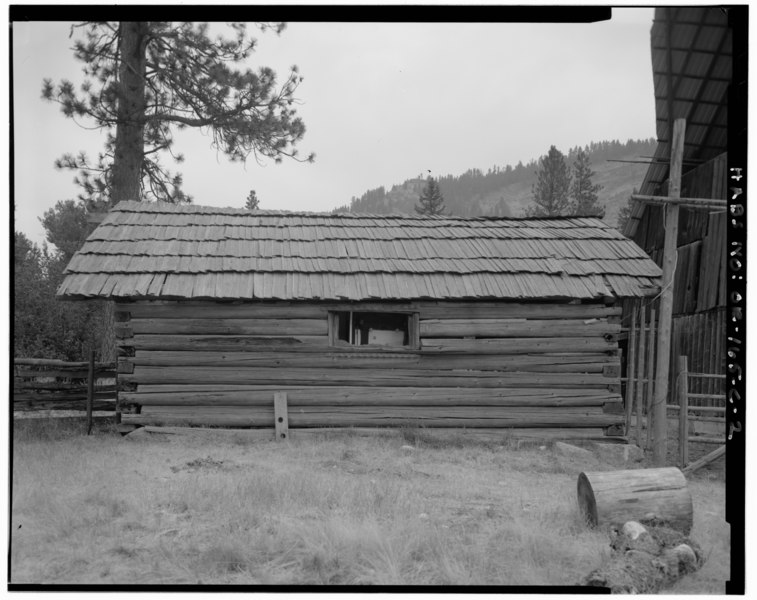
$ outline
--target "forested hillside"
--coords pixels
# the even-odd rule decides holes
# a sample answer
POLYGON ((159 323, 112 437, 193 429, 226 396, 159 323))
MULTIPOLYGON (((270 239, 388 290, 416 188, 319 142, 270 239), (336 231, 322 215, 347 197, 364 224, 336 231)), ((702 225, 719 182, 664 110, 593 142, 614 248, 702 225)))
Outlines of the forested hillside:
MULTIPOLYGON (((521 161, 515 166, 493 166, 485 172, 477 168, 471 169, 460 175, 436 176, 449 214, 464 216, 492 215, 520 217, 532 200, 532 186, 535 182, 538 158, 534 158, 524 165, 521 161)), ((656 145, 652 138, 644 140, 612 141, 594 142, 583 148, 589 155, 594 173, 593 182, 602 186, 599 195, 599 203, 606 206, 605 221, 615 227, 619 211, 625 204, 634 187, 639 188, 648 165, 640 163, 610 162, 616 160, 633 160, 642 161, 653 155, 656 145)), ((351 203, 335 210, 364 213, 414 213, 414 207, 426 182, 424 174, 419 174, 417 178, 410 179, 387 190, 383 187, 366 191, 360 198, 353 197, 351 203)), ((568 163, 572 163, 580 147, 568 149, 566 156, 568 163)))

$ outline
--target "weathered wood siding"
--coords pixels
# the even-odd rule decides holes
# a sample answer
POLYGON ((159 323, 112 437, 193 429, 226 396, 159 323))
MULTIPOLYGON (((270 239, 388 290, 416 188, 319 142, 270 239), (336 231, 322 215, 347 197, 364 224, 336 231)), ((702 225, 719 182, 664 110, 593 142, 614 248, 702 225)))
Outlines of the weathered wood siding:
POLYGON ((273 399, 275 391, 287 392, 289 427, 350 426, 525 427, 605 428, 623 423, 616 338, 620 331, 620 309, 601 304, 420 302, 403 304, 267 303, 185 302, 137 302, 118 305, 120 403, 139 405, 140 414, 124 415, 124 421, 145 424, 192 424, 244 427, 273 427, 274 421, 273 399), (421 349, 330 346, 327 313, 338 310, 417 312, 421 349))

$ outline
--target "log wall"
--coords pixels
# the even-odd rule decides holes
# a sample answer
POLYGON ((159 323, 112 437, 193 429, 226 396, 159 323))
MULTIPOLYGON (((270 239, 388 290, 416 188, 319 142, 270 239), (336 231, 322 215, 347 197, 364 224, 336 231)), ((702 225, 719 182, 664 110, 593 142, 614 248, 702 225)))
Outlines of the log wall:
POLYGON ((234 427, 274 427, 274 392, 287 392, 289 427, 345 427, 408 426, 486 428, 592 428, 598 434, 615 431, 623 422, 617 347, 621 309, 600 304, 419 302, 415 303, 223 303, 187 302, 139 302, 116 304, 117 335, 119 339, 119 399, 122 406, 135 406, 137 413, 123 415, 124 422, 147 425, 214 425, 234 427), (329 311, 400 311, 416 315, 421 348, 330 346, 329 311))

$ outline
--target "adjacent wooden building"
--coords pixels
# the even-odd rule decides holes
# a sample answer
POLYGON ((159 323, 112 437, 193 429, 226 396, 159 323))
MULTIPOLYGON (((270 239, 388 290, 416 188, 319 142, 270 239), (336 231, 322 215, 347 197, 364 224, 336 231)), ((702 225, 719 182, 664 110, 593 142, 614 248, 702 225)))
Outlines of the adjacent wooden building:
MULTIPOLYGON (((651 34, 651 44, 658 146, 639 192, 641 196, 667 196, 673 123, 677 119, 686 119, 686 127, 680 197, 726 201, 728 192, 728 92, 732 76, 732 34, 727 10, 720 7, 665 7, 656 9, 651 34)), ((725 373, 726 243, 726 209, 703 202, 701 208, 693 204, 681 207, 679 214, 671 347, 671 401, 675 384, 675 358, 681 355, 689 356, 689 369, 701 373, 725 373)), ((663 206, 638 199, 623 233, 646 251, 658 265, 662 262, 664 231, 663 206)), ((625 301, 624 323, 627 327, 638 314, 638 303, 625 301)), ((696 392, 718 391, 720 384, 714 380, 703 380, 696 392)), ((658 307, 656 302, 645 302, 647 318, 658 307)))
POLYGON ((115 301, 119 344, 120 403, 136 409, 122 421, 142 425, 210 425, 249 428, 274 427, 274 397, 285 393, 289 428, 410 426, 489 429, 520 428, 583 437, 613 433, 623 424, 618 351, 622 299, 650 297, 659 291, 660 268, 634 243, 596 218, 515 219, 258 212, 226 208, 121 202, 105 218, 70 263, 58 296, 68 299, 106 298, 115 301))

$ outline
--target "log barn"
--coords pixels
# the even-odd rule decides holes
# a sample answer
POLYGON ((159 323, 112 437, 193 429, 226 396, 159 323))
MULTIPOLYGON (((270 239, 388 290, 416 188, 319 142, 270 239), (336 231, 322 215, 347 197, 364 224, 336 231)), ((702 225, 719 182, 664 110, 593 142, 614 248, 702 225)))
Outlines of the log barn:
MULTIPOLYGON (((686 119, 680 196, 693 200, 679 212, 673 296, 669 391, 676 390, 676 358, 682 355, 688 356, 690 371, 713 374, 725 374, 726 287, 726 201, 728 197, 728 108, 733 66, 733 39, 729 13, 717 7, 656 7, 650 36, 658 145, 640 189, 641 197, 634 201, 624 234, 638 244, 658 264, 662 264, 665 233, 664 205, 649 198, 668 195, 673 124, 676 119, 686 119), (723 206, 712 205, 718 200, 723 206)), ((692 392, 716 392, 724 389, 713 378, 694 381, 692 392)), ((624 301, 624 325, 639 319, 639 302, 624 301)), ((647 323, 653 310, 659 315, 659 302, 645 302, 647 323)))
POLYGON ((443 427, 501 431, 510 428, 567 438, 615 435, 623 422, 617 337, 620 331, 621 300, 657 294, 661 269, 635 244, 597 218, 522 219, 291 213, 128 201, 114 206, 72 259, 58 294, 65 299, 109 299, 114 301, 118 344, 119 398, 125 423, 137 425, 221 426, 239 428, 274 428, 275 398, 285 400, 289 428, 348 427, 443 427))

